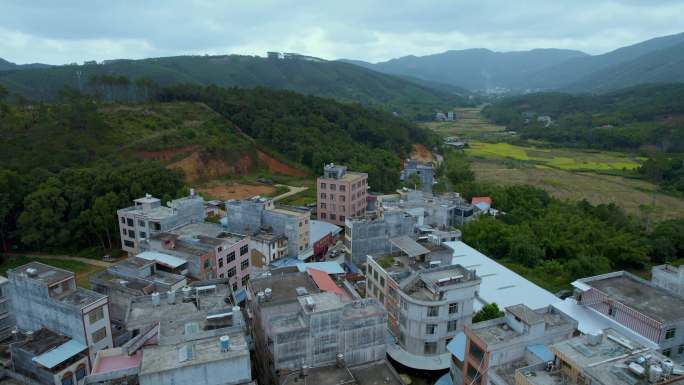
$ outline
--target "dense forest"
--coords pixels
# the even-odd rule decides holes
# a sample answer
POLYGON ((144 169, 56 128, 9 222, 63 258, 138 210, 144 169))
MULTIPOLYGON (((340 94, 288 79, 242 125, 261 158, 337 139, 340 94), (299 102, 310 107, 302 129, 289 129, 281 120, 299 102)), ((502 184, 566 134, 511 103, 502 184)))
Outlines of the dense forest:
POLYGON ((614 204, 592 205, 586 201, 572 202, 555 199, 545 191, 531 186, 523 185, 501 187, 472 182, 458 184, 457 189, 468 197, 486 195, 492 196, 494 206, 503 213, 497 217, 483 217, 466 225, 463 229, 463 241, 484 253, 501 261, 542 286, 554 290, 568 289, 568 284, 577 278, 604 273, 619 269, 642 270, 655 263, 662 263, 684 258, 684 219, 665 221, 650 227, 626 213, 614 204))
POLYGON ((350 169, 369 173, 369 183, 374 191, 385 192, 395 190, 399 184, 400 161, 409 154, 412 144, 421 143, 431 147, 439 143, 438 137, 430 131, 381 111, 367 109, 358 104, 342 104, 329 99, 301 95, 288 91, 279 91, 263 88, 249 90, 236 88, 226 89, 212 86, 206 87, 186 85, 166 88, 159 93, 160 101, 192 101, 205 103, 238 126, 240 130, 256 140, 258 144, 276 151, 292 161, 310 167, 316 174, 321 173, 323 164, 331 162, 346 164, 350 169))
POLYGON ((224 55, 220 56, 182 56, 133 60, 115 60, 99 64, 53 66, 46 68, 28 68, 0 71, 0 84, 22 98, 51 102, 58 99, 60 90, 68 86, 92 95, 99 93, 105 98, 121 101, 140 100, 154 89, 181 84, 190 84, 208 86, 252 88, 263 87, 286 90, 349 102, 356 103, 390 112, 396 112, 410 120, 432 117, 435 111, 471 103, 466 96, 395 76, 383 74, 347 63, 309 58, 298 58, 283 60, 262 58, 254 56, 224 55))
POLYGON ((684 84, 639 86, 604 95, 574 95, 559 93, 539 93, 503 99, 485 108, 482 113, 492 121, 518 133, 524 139, 541 140, 555 145, 610 150, 636 151, 652 159, 640 171, 644 176, 668 189, 684 192, 684 183, 682 166, 684 162, 684 90, 684 84), (537 119, 542 116, 549 116, 553 122, 549 125, 537 119))

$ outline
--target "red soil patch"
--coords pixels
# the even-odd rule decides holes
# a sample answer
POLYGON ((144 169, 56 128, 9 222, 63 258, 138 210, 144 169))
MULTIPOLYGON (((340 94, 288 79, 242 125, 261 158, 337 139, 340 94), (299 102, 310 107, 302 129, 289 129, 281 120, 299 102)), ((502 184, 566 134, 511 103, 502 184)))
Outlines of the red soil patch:
POLYGON ((252 197, 256 195, 272 195, 276 190, 275 186, 263 185, 258 185, 240 184, 236 183, 232 184, 217 185, 199 188, 198 191, 212 198, 223 200, 234 199, 243 199, 252 197))
POLYGON ((137 151, 136 154, 146 159, 150 159, 162 161, 170 161, 179 155, 184 154, 188 154, 196 151, 201 147, 198 145, 192 145, 186 146, 173 148, 157 151, 137 151))
POLYGON ((206 159, 201 155, 199 151, 195 151, 188 156, 167 166, 170 168, 179 168, 183 170, 185 174, 185 179, 190 182, 205 179, 212 179, 228 175, 246 175, 254 169, 255 165, 252 159, 248 154, 244 154, 239 158, 237 162, 229 163, 220 159, 206 159))
POLYGON ((413 148, 411 155, 410 154, 411 159, 416 160, 422 163, 430 163, 434 161, 434 159, 431 151, 428 150, 424 145, 420 144, 415 144, 411 147, 413 148))
POLYGON ((272 157, 261 150, 257 150, 257 155, 260 161, 266 164, 266 165, 270 171, 275 173, 290 176, 300 177, 308 175, 304 171, 297 169, 282 162, 272 157))

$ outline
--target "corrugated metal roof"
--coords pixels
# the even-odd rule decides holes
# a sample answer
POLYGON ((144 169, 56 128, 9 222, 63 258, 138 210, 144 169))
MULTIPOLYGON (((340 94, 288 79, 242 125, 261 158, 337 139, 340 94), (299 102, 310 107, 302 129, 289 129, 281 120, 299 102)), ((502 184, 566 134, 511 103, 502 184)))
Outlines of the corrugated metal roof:
POLYGON ((158 252, 152 251, 146 251, 136 255, 136 257, 156 262, 163 265, 173 268, 177 268, 181 266, 187 262, 187 261, 181 258, 158 252))
POLYGON ((524 304, 535 310, 561 301, 555 295, 542 288, 462 242, 446 242, 445 244, 454 250, 452 264, 459 264, 468 269, 475 270, 481 281, 480 287, 474 305, 475 311, 480 310, 485 304, 495 302, 501 310, 511 305, 524 304))
POLYGON ((466 336, 463 332, 459 332, 450 342, 447 346, 447 350, 453 355, 455 356, 462 362, 464 361, 465 353, 466 340, 466 336))
POLYGON ((46 368, 51 369, 61 363, 87 349, 87 347, 79 342, 74 340, 70 340, 65 343, 51 350, 33 358, 33 361, 46 368))
POLYGON ((310 220, 310 238, 311 244, 314 244, 329 234, 331 234, 334 236, 338 234, 342 231, 342 228, 333 224, 327 222, 315 220, 310 220))
POLYGON ((427 254, 431 251, 419 244, 408 236, 400 236, 402 237, 392 238, 390 241, 392 244, 400 249, 410 257, 415 257, 421 255, 427 254))
POLYGON ((531 345, 527 346, 527 350, 528 350, 534 355, 544 362, 548 362, 554 360, 554 355, 545 345, 541 344, 531 345))
POLYGON ((307 271, 316 284, 320 290, 328 292, 332 292, 338 295, 343 298, 349 298, 346 292, 335 284, 335 283, 326 272, 311 268, 307 268, 307 271))
POLYGON ((297 267, 300 272, 305 272, 309 268, 311 268, 325 272, 328 274, 344 274, 345 272, 339 263, 330 261, 324 262, 301 263, 297 263, 297 267))

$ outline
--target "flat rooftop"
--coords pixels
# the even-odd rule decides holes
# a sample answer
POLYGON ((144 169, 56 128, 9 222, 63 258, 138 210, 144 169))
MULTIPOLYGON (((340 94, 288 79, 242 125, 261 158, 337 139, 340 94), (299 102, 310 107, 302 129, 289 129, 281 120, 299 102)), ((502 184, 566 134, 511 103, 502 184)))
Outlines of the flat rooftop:
POLYGON ((387 361, 373 363, 351 367, 339 368, 334 365, 309 369, 307 376, 303 378, 299 372, 293 373, 283 381, 283 385, 346 385, 350 384, 367 385, 404 385, 404 383, 387 361))
POLYGON ((78 287, 74 290, 69 292, 65 295, 55 298, 60 301, 60 302, 75 306, 84 306, 106 298, 107 296, 103 294, 90 290, 78 287))
MULTIPOLYGON (((470 331, 472 332, 489 345, 494 345, 498 343, 509 342, 525 335, 519 333, 509 326, 504 317, 474 324, 469 327, 470 331)), ((575 329, 575 322, 560 312, 554 309, 545 309, 533 311, 537 315, 527 314, 528 319, 535 319, 535 322, 545 322, 545 331, 548 332, 558 329, 566 328, 570 331, 575 329)))
POLYGON ((34 261, 11 270, 12 273, 17 274, 22 274, 27 276, 33 280, 41 282, 49 287, 54 284, 74 277, 74 273, 69 271, 51 266, 38 262, 34 261))
POLYGON ((70 340, 70 338, 46 328, 42 328, 35 332, 34 332, 32 340, 21 342, 17 344, 19 348, 27 352, 36 356, 40 355, 57 347, 62 345, 70 340))
POLYGON ((132 206, 118 210, 118 212, 132 214, 145 217, 154 220, 159 220, 173 216, 175 212, 173 208, 167 207, 162 205, 154 208, 148 209, 144 209, 140 206, 132 206))
MULTIPOLYGON (((249 352, 243 333, 229 333, 231 348, 227 351, 221 351, 218 337, 188 342, 172 345, 167 345, 148 347, 144 350, 140 371, 140 375, 150 374, 180 369, 185 367, 198 366, 213 362, 249 357, 249 352)), ((233 379, 224 379, 229 384, 233 379)))
POLYGON ((178 235, 180 237, 185 239, 190 238, 198 240, 198 241, 217 246, 224 243, 236 243, 244 239, 245 236, 228 232, 224 227, 218 224, 204 222, 202 223, 193 223, 182 226, 169 231, 169 233, 178 235))
POLYGON ((298 288, 304 288, 309 295, 316 294, 320 291, 307 272, 299 272, 296 267, 288 267, 271 270, 269 273, 266 273, 260 277, 254 277, 250 280, 250 284, 255 295, 259 292, 263 292, 269 287, 272 291, 272 296, 271 300, 261 303, 260 306, 264 307, 276 305, 280 303, 295 302, 300 295, 296 292, 298 288))
POLYGON ((615 359, 623 355, 631 353, 642 348, 642 346, 636 342, 628 339, 610 329, 606 329, 598 343, 592 344, 589 335, 583 335, 567 340, 555 343, 550 346, 551 351, 556 354, 560 353, 566 359, 574 362, 577 366, 584 367, 605 361, 615 359))
POLYGON ((582 282, 600 291, 614 299, 660 322, 672 322, 684 319, 684 299, 663 289, 649 285, 649 283, 626 273, 616 276, 610 276, 603 278, 580 280, 582 282))

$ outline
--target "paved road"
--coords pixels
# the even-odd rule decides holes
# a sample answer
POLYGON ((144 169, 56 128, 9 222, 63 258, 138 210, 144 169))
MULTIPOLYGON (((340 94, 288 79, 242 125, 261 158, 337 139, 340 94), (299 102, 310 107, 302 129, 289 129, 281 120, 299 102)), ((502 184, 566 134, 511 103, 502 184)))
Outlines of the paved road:
POLYGON ((68 260, 76 261, 95 266, 102 267, 108 267, 112 265, 112 262, 107 262, 100 260, 72 256, 62 255, 57 255, 37 253, 6 253, 2 255, 11 257, 15 257, 22 256, 38 258, 45 259, 68 260))
POLYGON ((308 187, 300 187, 281 185, 275 185, 278 186, 284 186, 289 188, 289 191, 285 193, 278 195, 271 200, 276 201, 281 200, 288 197, 299 193, 304 191, 308 189, 308 187))

